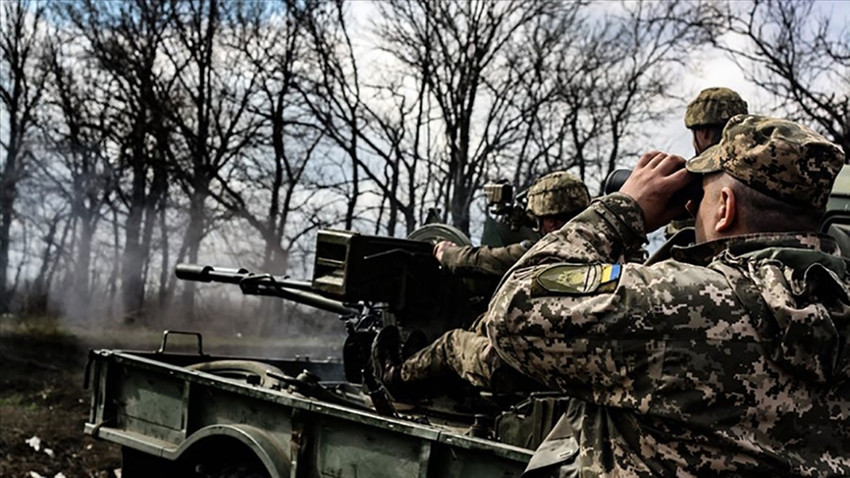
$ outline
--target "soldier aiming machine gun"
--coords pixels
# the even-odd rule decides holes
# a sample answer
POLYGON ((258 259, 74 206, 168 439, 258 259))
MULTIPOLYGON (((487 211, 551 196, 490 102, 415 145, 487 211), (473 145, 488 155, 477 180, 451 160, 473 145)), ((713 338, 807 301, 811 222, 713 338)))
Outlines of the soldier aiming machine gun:
MULTIPOLYGON (((461 280, 445 272, 431 253, 436 240, 462 241, 465 236, 451 226, 432 224, 406 239, 372 236, 343 231, 319 230, 312 280, 306 281, 237 269, 187 264, 178 265, 175 272, 180 279, 238 285, 244 294, 279 297, 338 314, 348 332, 343 348, 343 367, 336 361, 219 356, 203 353, 201 333, 165 331, 157 351, 91 350, 85 376, 92 389, 92 408, 84 429, 88 435, 122 445, 123 476, 262 477, 374 476, 379 477, 461 477, 518 476, 536 448, 563 411, 560 398, 544 393, 500 395, 460 387, 449 397, 431 398, 396 409, 371 375, 369 359, 374 335, 387 324, 399 327, 403 336, 402 354, 406 356, 450 329, 467 327, 478 312, 461 280), (197 336, 197 354, 176 353, 165 348, 169 333, 197 336)), ((514 199, 505 194, 500 200, 516 212, 514 199)))
POLYGON ((342 349, 346 380, 362 384, 374 335, 385 325, 396 325, 406 333, 404 349, 410 351, 420 348, 447 330, 466 326, 473 313, 466 310, 463 288, 456 285, 456 280, 445 274, 432 254, 432 245, 421 241, 365 235, 346 231, 320 230, 317 237, 313 277, 311 281, 297 280, 263 273, 257 274, 244 270, 180 263, 176 268, 177 277, 184 280, 237 284, 244 294, 279 297, 338 314, 345 324, 348 336, 342 349))

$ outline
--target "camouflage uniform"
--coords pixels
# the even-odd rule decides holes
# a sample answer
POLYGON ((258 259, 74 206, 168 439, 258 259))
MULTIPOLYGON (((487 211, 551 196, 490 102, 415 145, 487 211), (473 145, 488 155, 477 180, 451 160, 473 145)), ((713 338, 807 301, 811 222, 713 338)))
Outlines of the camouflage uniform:
POLYGON ((404 383, 417 384, 419 389, 428 389, 435 393, 441 393, 444 387, 437 386, 446 379, 455 375, 475 386, 491 389, 491 377, 503 364, 483 329, 481 320, 477 320, 470 329, 453 329, 441 336, 431 344, 417 352, 400 364, 400 378, 404 383))
MULTIPOLYGON (((527 197, 527 212, 534 217, 553 216, 564 216, 571 217, 585 209, 591 200, 587 188, 579 178, 567 172, 554 172, 541 177, 529 189, 527 197)), ((533 244, 529 240, 503 247, 489 247, 491 246, 449 248, 444 252, 441 264, 455 275, 471 277, 486 276, 500 279, 533 244)))
MULTIPOLYGON (((524 388, 528 385, 527 380, 508 367, 502 367, 503 363, 493 349, 478 319, 469 330, 460 329, 451 330, 403 362, 399 368, 400 381, 404 383, 434 384, 446 376, 457 376, 476 386, 504 391, 511 391, 516 388, 524 388)), ((568 172, 555 172, 546 175, 536 181, 529 190, 527 198, 527 211, 536 217, 549 216, 572 216, 586 208, 590 201, 588 190, 582 181, 568 172)), ((532 244, 526 242, 503 247, 467 247, 446 249, 441 263, 454 274, 470 276, 489 276, 497 281, 518 261, 532 244)), ((441 391, 429 386, 432 392, 441 391)))
MULTIPOLYGON (((735 115, 748 113, 748 105, 737 92, 728 88, 716 87, 702 90, 694 100, 687 105, 684 119, 685 125, 689 129, 724 125, 735 115)), ((665 237, 669 239, 678 232, 686 228, 693 227, 694 221, 691 217, 672 221, 665 229, 665 237)))
MULTIPOLYGON (((618 193, 599 199, 562 229, 538 242, 509 273, 489 307, 486 328, 499 354, 510 365, 575 399, 529 467, 558 476, 746 475, 755 476, 841 476, 850 474, 850 280, 831 237, 810 232, 749 234, 673 249, 673 259, 650 265, 612 264, 625 247, 645 240, 643 213, 631 197, 618 193)), ((844 157, 840 149, 813 131, 783 120, 741 115, 729 121, 721 142, 687 164, 696 173, 724 171, 757 190, 789 202, 822 208, 844 157)))
POLYGON ((464 277, 473 277, 484 276, 491 277, 497 280, 503 276, 528 250, 533 243, 528 240, 502 247, 480 246, 452 247, 445 250, 442 257, 441 264, 452 274, 464 277))

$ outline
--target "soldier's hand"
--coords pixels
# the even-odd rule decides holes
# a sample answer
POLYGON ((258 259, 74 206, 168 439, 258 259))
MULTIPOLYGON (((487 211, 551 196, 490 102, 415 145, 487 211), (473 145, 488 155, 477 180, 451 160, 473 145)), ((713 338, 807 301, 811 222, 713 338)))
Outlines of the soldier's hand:
POLYGON ((657 151, 651 151, 641 156, 634 170, 620 190, 634 199, 643 211, 646 231, 652 231, 666 224, 684 212, 684 205, 671 205, 670 200, 672 195, 683 188, 691 181, 695 179, 695 175, 688 172, 684 167, 685 161, 682 157, 657 151))
POLYGON ((446 250, 450 248, 457 247, 457 246, 454 242, 444 240, 440 242, 435 245, 433 250, 433 254, 440 263, 443 263, 443 255, 446 250))

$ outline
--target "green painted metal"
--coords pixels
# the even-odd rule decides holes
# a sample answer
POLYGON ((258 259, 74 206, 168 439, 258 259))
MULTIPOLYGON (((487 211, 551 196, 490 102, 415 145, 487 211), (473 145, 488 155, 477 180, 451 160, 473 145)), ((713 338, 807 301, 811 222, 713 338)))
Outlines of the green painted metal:
POLYGON ((530 458, 531 450, 463 435, 455 429, 384 417, 373 413, 314 400, 284 391, 266 388, 169 363, 166 355, 143 355, 119 351, 94 351, 92 355, 92 409, 84 430, 86 434, 177 463, 192 449, 203 448, 211 438, 228 437, 236 440, 254 452, 266 468, 269 476, 312 477, 462 477, 519 476, 530 458))
POLYGON ((487 214, 481 238, 481 244, 496 247, 500 247, 521 242, 524 240, 535 241, 540 238, 540 234, 525 226, 513 230, 510 225, 496 220, 491 216, 487 214))

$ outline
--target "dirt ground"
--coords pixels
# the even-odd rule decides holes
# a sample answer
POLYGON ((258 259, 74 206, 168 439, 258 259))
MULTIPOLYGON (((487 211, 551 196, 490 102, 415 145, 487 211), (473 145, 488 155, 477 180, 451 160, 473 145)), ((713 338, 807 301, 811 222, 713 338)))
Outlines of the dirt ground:
POLYGON ((117 446, 95 440, 83 434, 83 424, 89 412, 89 392, 83 389, 83 376, 88 346, 72 335, 51 330, 4 327, 0 328, 0 476, 10 478, 111 477, 116 469, 120 468, 120 452, 117 446))
MULTIPOLYGON (((107 442, 95 440, 83 433, 83 426, 89 414, 91 392, 82 387, 88 350, 100 348, 142 350, 156 350, 162 338, 162 329, 143 329, 139 327, 61 326, 53 319, 23 319, 0 315, 0 478, 66 478, 85 477, 110 478, 120 475, 120 447, 107 442)), ((234 331, 204 334, 204 350, 215 353, 246 356, 287 357, 306 355, 313 357, 340 356, 344 331, 337 321, 331 321, 321 330, 259 337, 234 331)), ((198 348, 194 337, 178 336, 168 342, 169 351, 193 352, 198 348)))

